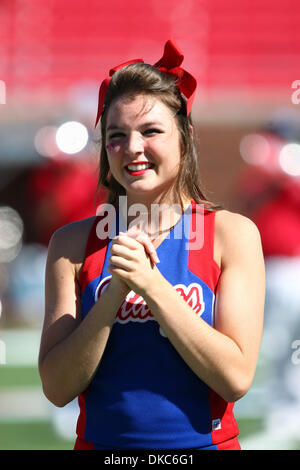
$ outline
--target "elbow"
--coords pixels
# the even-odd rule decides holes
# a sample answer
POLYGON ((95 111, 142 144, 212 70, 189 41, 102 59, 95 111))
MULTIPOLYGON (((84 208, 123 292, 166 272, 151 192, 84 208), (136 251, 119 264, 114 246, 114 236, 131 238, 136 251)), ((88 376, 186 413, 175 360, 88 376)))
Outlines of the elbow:
POLYGON ((228 402, 235 402, 241 399, 249 391, 252 381, 253 380, 248 377, 244 377, 241 376, 237 377, 229 383, 227 383, 223 390, 222 390, 220 394, 223 399, 228 402))
POLYGON ((41 379, 42 389, 45 396, 54 406, 61 408, 65 406, 74 399, 77 395, 71 396, 70 389, 68 392, 66 385, 61 377, 54 373, 53 368, 46 359, 43 360, 39 359, 39 364, 38 364, 40 379, 41 379))
POLYGON ((222 394, 222 398, 227 402, 232 403, 237 401, 241 399, 248 391, 248 389, 240 388, 238 389, 231 389, 222 394))
POLYGON ((51 403, 57 407, 62 408, 72 401, 75 397, 71 398, 67 397, 62 394, 55 392, 54 392, 48 388, 44 385, 43 386, 43 392, 45 396, 51 403))
POLYGON ((55 380, 51 380, 47 374, 47 377, 45 371, 42 371, 42 367, 40 365, 39 369, 43 392, 46 398, 54 405, 61 408, 68 404, 75 397, 71 397, 67 395, 55 380))
POLYGON ((54 391, 42 381, 42 389, 45 396, 51 403, 57 407, 63 408, 68 402, 65 398, 56 392, 52 392, 54 391))

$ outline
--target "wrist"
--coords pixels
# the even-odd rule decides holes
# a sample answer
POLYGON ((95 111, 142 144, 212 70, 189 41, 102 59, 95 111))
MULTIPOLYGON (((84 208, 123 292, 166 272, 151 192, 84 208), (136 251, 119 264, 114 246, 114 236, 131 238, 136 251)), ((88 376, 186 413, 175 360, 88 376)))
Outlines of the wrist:
POLYGON ((113 275, 109 283, 106 288, 107 293, 114 296, 118 296, 124 300, 127 295, 131 290, 125 283, 121 282, 114 276, 113 275))
POLYGON ((155 269, 155 274, 154 278, 151 283, 149 282, 148 284, 143 290, 140 294, 144 299, 147 304, 153 300, 158 299, 162 292, 164 291, 165 287, 165 283, 167 283, 166 279, 164 277, 160 272, 156 266, 155 269))

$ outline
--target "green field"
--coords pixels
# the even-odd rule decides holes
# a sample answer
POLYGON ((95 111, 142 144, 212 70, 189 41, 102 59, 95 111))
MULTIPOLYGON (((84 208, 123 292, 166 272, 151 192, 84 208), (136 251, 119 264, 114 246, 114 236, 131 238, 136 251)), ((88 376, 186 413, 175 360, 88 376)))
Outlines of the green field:
MULTIPOLYGON (((61 438, 53 424, 53 413, 50 412, 51 406, 42 393, 41 383, 37 367, 29 364, 21 365, 2 365, 0 367, 0 450, 72 450, 74 446, 74 439, 70 440, 61 438)), ((272 441, 272 437, 264 435, 264 418, 255 416, 236 416, 240 432, 239 438, 242 448, 255 449, 257 444, 260 449, 295 449, 300 450, 300 432, 298 440, 272 441)))
MULTIPOLYGON (((52 424, 51 419, 39 418, 31 420, 22 418, 18 420, 17 415, 9 419, 2 418, 0 413, 0 450, 72 450, 74 445, 74 441, 64 440, 57 434, 52 424)), ((31 366, 12 366, 2 365, 0 368, 0 397, 2 392, 17 391, 21 391, 35 387, 39 390, 42 396, 40 380, 37 367, 31 366)), ((252 434, 258 432, 262 429, 262 423, 260 419, 243 419, 238 422, 240 430, 240 437, 242 438, 252 434)), ((36 405, 32 403, 33 408, 36 405)))
POLYGON ((72 450, 74 446, 74 442, 61 439, 54 431, 50 422, 45 421, 11 422, 4 422, 0 422, 0 450, 72 450))
MULTIPOLYGON (((58 437, 54 431, 50 423, 46 421, 36 422, 0 422, 0 450, 72 450, 74 445, 73 441, 64 440, 58 437)), ((239 423, 240 427, 241 435, 245 435, 260 430, 260 423, 256 420, 243 420, 239 423)))

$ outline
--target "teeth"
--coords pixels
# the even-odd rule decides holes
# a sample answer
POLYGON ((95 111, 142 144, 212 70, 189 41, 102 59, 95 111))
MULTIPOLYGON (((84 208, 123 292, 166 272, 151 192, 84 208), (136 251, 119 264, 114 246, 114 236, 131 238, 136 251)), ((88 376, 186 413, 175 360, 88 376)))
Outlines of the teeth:
POLYGON ((128 165, 127 168, 132 171, 138 171, 146 169, 151 168, 152 165, 150 164, 139 164, 137 165, 128 165))

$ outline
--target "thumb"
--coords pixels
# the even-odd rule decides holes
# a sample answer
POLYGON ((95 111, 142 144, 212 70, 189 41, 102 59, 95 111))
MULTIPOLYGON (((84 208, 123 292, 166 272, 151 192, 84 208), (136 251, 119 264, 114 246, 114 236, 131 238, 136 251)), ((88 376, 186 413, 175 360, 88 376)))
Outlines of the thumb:
POLYGON ((129 236, 133 238, 144 246, 145 250, 148 254, 155 265, 156 264, 160 262, 160 261, 157 255, 156 250, 153 244, 148 235, 144 232, 138 229, 134 228, 131 228, 126 234, 129 236))

